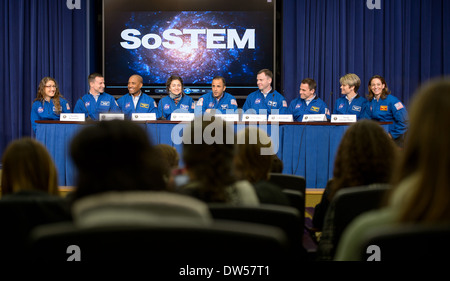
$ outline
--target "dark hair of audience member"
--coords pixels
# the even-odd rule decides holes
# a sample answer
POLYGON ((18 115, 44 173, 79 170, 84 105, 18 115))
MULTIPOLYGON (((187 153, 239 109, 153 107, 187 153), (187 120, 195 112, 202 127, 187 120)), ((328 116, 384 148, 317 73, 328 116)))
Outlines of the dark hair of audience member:
POLYGON ((271 174, 272 173, 282 173, 283 171, 284 166, 282 161, 275 153, 272 158, 271 174))
POLYGON ((340 188, 362 186, 377 183, 390 183, 392 172, 395 165, 396 158, 398 151, 395 145, 386 132, 379 124, 371 120, 362 120, 351 125, 345 133, 338 148, 335 160, 333 175, 333 179, 331 183, 331 190, 329 196, 330 202, 336 193, 340 188))
POLYGON ((71 144, 70 154, 78 171, 77 186, 73 196, 73 200, 86 196, 109 191, 152 190, 165 190, 166 186, 163 177, 163 168, 160 164, 160 160, 156 151, 152 145, 145 130, 138 125, 130 121, 113 120, 99 122, 83 129, 75 136, 71 144))
POLYGON ((173 147, 167 144, 159 144, 155 146, 155 148, 160 155, 160 159, 163 163, 160 164, 164 166, 164 174, 166 177, 170 177, 170 175, 173 169, 177 169, 179 166, 179 155, 176 149, 173 147))
POLYGON ((186 168, 191 179, 199 183, 198 195, 205 201, 210 202, 227 202, 229 198, 226 191, 226 187, 236 182, 234 171, 235 138, 233 129, 227 129, 233 133, 233 139, 231 143, 226 142, 227 124, 222 119, 211 116, 211 121, 205 120, 200 117, 193 121, 185 130, 185 137, 188 129, 190 133, 190 139, 188 143, 184 139, 183 150, 183 159, 186 168), (205 133, 205 129, 214 123, 219 130, 215 129, 205 133), (216 140, 212 143, 208 143, 204 136, 207 134, 216 140), (199 139, 195 137, 198 133, 202 134, 199 139), (202 128, 198 128, 199 124, 202 128))
POLYGON ((450 220, 450 206, 449 202, 450 194, 450 146, 450 119, 448 115, 450 108, 450 77, 445 80, 433 81, 420 88, 410 107, 410 126, 405 143, 405 147, 394 176, 394 189, 404 180, 414 175, 418 177, 410 189, 409 196, 403 200, 399 221, 404 222, 437 222, 450 220))
POLYGON ((265 132, 261 132, 260 129, 247 127, 244 130, 238 133, 238 143, 236 146, 236 155, 235 162, 237 175, 241 178, 247 180, 252 183, 256 183, 260 181, 265 181, 269 180, 269 175, 271 170, 273 158, 273 154, 263 154, 261 151, 262 148, 270 149, 271 145, 270 139, 265 132))
POLYGON ((30 190, 35 191, 40 191, 54 195, 59 195, 57 175, 57 171, 52 159, 47 150, 40 142, 30 138, 26 137, 11 142, 6 149, 3 155, 2 164, 3 165, 1 183, 2 195, 11 194, 20 191, 30 190))

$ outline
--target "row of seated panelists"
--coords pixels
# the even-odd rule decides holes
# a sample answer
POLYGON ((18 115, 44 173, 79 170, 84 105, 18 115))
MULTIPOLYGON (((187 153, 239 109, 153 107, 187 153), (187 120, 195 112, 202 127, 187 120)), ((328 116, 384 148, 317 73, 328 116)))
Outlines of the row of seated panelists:
POLYGON ((245 206, 231 206, 227 204, 214 203, 208 205, 213 218, 216 220, 226 220, 247 222, 267 225, 280 228, 287 235, 289 246, 288 258, 291 260, 304 260, 306 257, 306 251, 303 246, 303 240, 304 228, 302 218, 296 208, 286 206, 270 205, 268 204, 255 207, 245 206))
POLYGON ((77 254, 80 261, 105 260, 146 260, 213 261, 251 261, 282 260, 286 258, 288 247, 286 235, 281 229, 272 226, 257 224, 226 221, 215 221, 211 226, 172 226, 144 225, 110 226, 80 228, 70 223, 62 223, 37 227, 32 232, 30 236, 31 259, 36 260, 47 260, 64 261, 70 259, 72 254, 77 254), (78 253, 72 248, 67 248, 72 245, 78 247, 78 253))

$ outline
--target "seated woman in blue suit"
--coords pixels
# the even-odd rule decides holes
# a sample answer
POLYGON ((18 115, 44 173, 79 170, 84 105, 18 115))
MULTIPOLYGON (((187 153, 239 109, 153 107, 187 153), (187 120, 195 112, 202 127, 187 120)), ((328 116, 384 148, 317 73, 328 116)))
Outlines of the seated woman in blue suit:
POLYGON ((183 79, 180 77, 175 75, 171 75, 168 79, 166 83, 166 88, 168 95, 164 97, 159 101, 158 108, 159 116, 167 120, 171 120, 171 114, 175 111, 182 113, 194 113, 194 102, 192 98, 184 93, 184 86, 183 79))
POLYGON ((369 110, 368 111, 370 118, 379 122, 393 122, 393 124, 389 126, 389 135, 401 148, 403 145, 404 135, 407 131, 408 113, 406 109, 400 100, 389 93, 391 93, 384 78, 378 75, 374 75, 370 80, 368 84, 369 93, 368 97, 369 103, 369 110))
POLYGON ((70 113, 71 111, 69 103, 66 99, 64 99, 59 90, 58 85, 55 79, 50 77, 44 77, 41 81, 38 88, 37 96, 32 105, 31 116, 31 123, 33 131, 36 135, 36 125, 35 121, 42 120, 60 120, 60 113, 70 113))
POLYGON ((345 75, 340 78, 341 92, 344 96, 343 96, 336 100, 335 107, 332 114, 343 114, 356 115, 357 120, 369 118, 367 110, 368 110, 368 102, 365 97, 361 96, 357 93, 361 83, 360 78, 356 74, 350 73, 345 75))

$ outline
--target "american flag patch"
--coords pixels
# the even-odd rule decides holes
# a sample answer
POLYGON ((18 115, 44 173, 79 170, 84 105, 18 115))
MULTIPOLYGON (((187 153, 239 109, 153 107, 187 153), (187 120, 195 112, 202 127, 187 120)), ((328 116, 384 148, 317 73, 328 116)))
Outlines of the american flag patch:
POLYGON ((283 99, 282 105, 283 107, 287 107, 287 102, 284 100, 283 99))
POLYGON ((402 103, 400 102, 399 102, 394 105, 397 110, 403 109, 404 107, 402 103))
POLYGON ((237 101, 234 99, 232 99, 231 102, 232 105, 236 105, 237 107, 237 101))

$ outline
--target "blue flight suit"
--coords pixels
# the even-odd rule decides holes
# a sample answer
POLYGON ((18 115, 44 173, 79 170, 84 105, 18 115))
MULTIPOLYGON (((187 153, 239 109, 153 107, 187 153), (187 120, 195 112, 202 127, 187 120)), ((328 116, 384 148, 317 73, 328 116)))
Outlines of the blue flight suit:
POLYGON ((307 106, 305 101, 299 97, 293 100, 290 104, 288 110, 288 114, 292 114, 294 121, 298 122, 302 122, 303 116, 305 114, 326 114, 327 119, 330 119, 330 113, 327 104, 321 99, 317 95, 307 106))
POLYGON ((283 95, 273 89, 268 93, 265 98, 264 95, 258 88, 258 90, 248 95, 242 109, 244 113, 251 114, 262 114, 264 109, 267 113, 267 115, 272 114, 272 110, 276 109, 279 111, 278 114, 286 114, 288 110, 287 102, 283 95))
POLYGON ((117 113, 121 111, 114 97, 106 93, 100 93, 97 102, 91 93, 87 93, 77 101, 73 113, 84 113, 87 120, 89 118, 93 120, 99 120, 99 113, 117 113))
POLYGON ((378 101, 374 98, 368 103, 369 109, 370 118, 379 122, 394 122, 389 127, 389 132, 393 139, 396 139, 402 136, 407 130, 408 115, 407 111, 402 104, 399 99, 391 95, 387 95, 386 99, 379 99, 378 101))
POLYGON ((193 100, 190 96, 184 95, 183 96, 179 102, 176 105, 174 100, 168 96, 163 97, 159 102, 158 106, 158 110, 159 114, 167 120, 171 120, 171 115, 174 111, 182 113, 194 113, 195 104, 193 100))
POLYGON ((155 100, 146 94, 142 92, 137 103, 136 109, 133 102, 133 98, 131 94, 127 93, 118 99, 117 102, 120 109, 125 115, 126 119, 131 119, 132 113, 156 113, 156 118, 160 118, 160 114, 157 107, 155 100))
POLYGON ((349 105, 349 102, 345 95, 336 100, 335 107, 333 113, 334 114, 347 114, 356 115, 357 120, 370 118, 370 114, 366 111, 368 111, 368 103, 367 99, 359 95, 356 95, 349 105))
MULTIPOLYGON (((37 100, 32 104, 31 117, 31 122, 32 128, 34 133, 36 133, 36 125, 35 121, 40 120, 60 120, 60 115, 55 112, 56 110, 53 103, 53 98, 49 101, 41 101, 37 100)), ((70 106, 67 100, 60 98, 60 102, 62 113, 71 113, 70 106)))
POLYGON ((209 109, 215 109, 217 113, 226 114, 228 110, 232 110, 235 114, 238 107, 235 97, 228 93, 224 92, 222 96, 219 100, 213 97, 213 93, 211 92, 201 96, 197 102, 195 109, 195 113, 197 114, 201 111, 202 115, 209 109))

